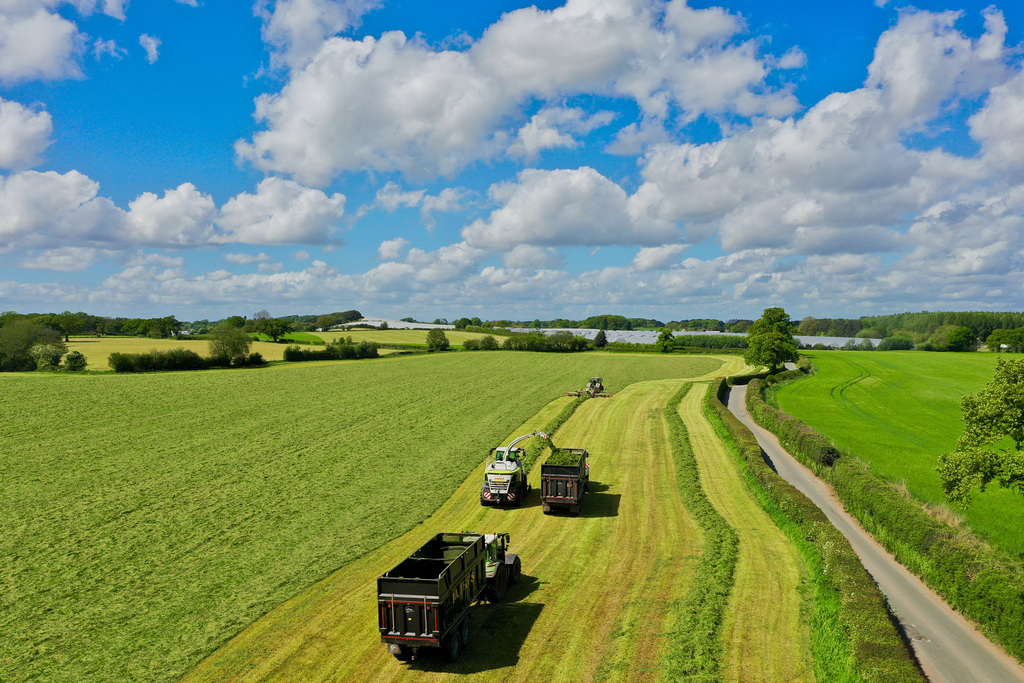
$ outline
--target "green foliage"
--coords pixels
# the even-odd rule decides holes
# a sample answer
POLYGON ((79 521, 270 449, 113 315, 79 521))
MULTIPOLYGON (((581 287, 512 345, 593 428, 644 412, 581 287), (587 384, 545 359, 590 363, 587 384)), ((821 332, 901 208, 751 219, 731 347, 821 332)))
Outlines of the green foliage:
POLYGON ((211 357, 228 359, 228 362, 235 362, 235 359, 246 358, 249 352, 251 344, 251 338, 245 333, 243 329, 230 322, 224 322, 213 328, 209 345, 209 353, 211 357))
POLYGON ((876 350, 882 351, 897 350, 913 350, 915 345, 913 339, 902 336, 893 336, 887 337, 881 340, 876 350))
POLYGON ((797 345, 792 335, 793 325, 789 317, 782 308, 766 308, 761 318, 753 323, 748 330, 747 335, 748 350, 744 356, 747 363, 755 367, 767 367, 770 371, 788 361, 795 362, 798 357, 796 349, 797 345))
POLYGON ((1024 328, 1017 329, 996 329, 985 339, 985 344, 991 351, 1000 352, 1005 350, 1011 352, 1020 352, 1024 351, 1024 328))
POLYGON ((604 348, 608 343, 606 334, 604 329, 602 329, 597 332, 593 341, 593 346, 599 349, 604 348))
POLYGON ((706 411, 710 420, 727 433, 726 443, 732 445, 747 483, 769 515, 796 546, 811 569, 814 608, 810 618, 812 651, 817 679, 823 681, 920 681, 921 677, 908 650, 890 621, 885 600, 873 579, 864 568, 849 542, 828 519, 824 512, 802 493, 783 479, 766 463, 756 437, 722 404, 729 387, 723 378, 718 378, 708 393, 706 411))
POLYGON ((520 350, 540 352, 576 352, 588 349, 589 345, 585 339, 578 337, 567 331, 560 331, 550 335, 546 335, 542 332, 513 333, 505 338, 501 348, 508 350, 520 350))
POLYGON ((667 353, 673 350, 675 343, 675 339, 672 330, 663 327, 659 332, 659 336, 657 340, 656 345, 660 352, 667 353))
POLYGON ((66 352, 61 336, 56 330, 23 317, 17 317, 9 320, 0 330, 0 371, 30 371, 37 368, 37 360, 30 351, 37 344, 53 346, 61 349, 61 353, 66 352))
POLYGON ((479 340, 479 348, 482 350, 496 350, 500 348, 500 346, 494 336, 486 335, 479 340))
POLYGON ((970 505, 972 490, 976 488, 982 491, 993 481, 1004 487, 1024 493, 1024 393, 1024 360, 1006 361, 1000 357, 991 381, 976 394, 968 394, 962 398, 961 407, 965 427, 953 450, 940 456, 938 466, 943 490, 950 500, 965 505, 970 505), (1012 442, 1001 448, 996 446, 1007 441, 1012 442))
POLYGON ((267 311, 263 310, 254 315, 254 321, 252 327, 254 333, 267 335, 275 344, 282 337, 292 330, 293 326, 292 322, 282 318, 272 318, 267 311))
POLYGON ((686 597, 675 606, 676 620, 668 645, 669 680, 718 681, 722 656, 722 626, 739 552, 739 539, 735 531, 708 500, 701 485, 699 466, 693 453, 685 425, 678 412, 680 402, 693 385, 687 384, 666 404, 664 412, 677 473, 677 486, 686 508, 694 517, 701 530, 703 548, 686 597))
POLYGON ((733 349, 745 349, 748 347, 747 338, 741 335, 729 334, 723 334, 721 335, 677 335, 674 339, 674 345, 678 348, 733 349))
POLYGON ((284 360, 291 362, 322 360, 345 360, 375 358, 379 357, 378 345, 364 340, 358 343, 351 343, 351 336, 347 341, 340 339, 327 345, 322 349, 304 349, 297 345, 289 345, 284 352, 284 360))
POLYGON ((450 345, 450 341, 442 328, 433 328, 427 331, 426 339, 427 349, 432 352, 449 350, 450 345))
POLYGON ((41 370, 59 366, 63 354, 67 352, 66 346, 49 343, 38 343, 29 348, 29 355, 35 360, 37 369, 41 370))
POLYGON ((85 370, 88 364, 85 356, 78 350, 67 353, 63 359, 65 370, 75 372, 85 370))

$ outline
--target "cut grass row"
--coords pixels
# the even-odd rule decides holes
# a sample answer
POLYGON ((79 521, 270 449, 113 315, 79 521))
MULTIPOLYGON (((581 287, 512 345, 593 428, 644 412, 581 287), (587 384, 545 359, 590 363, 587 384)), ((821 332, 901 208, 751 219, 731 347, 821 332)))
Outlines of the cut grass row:
MULTIPOLYGON (((933 506, 945 505, 936 468, 938 454, 952 449, 962 430, 960 400, 965 394, 975 392, 991 379, 999 353, 850 352, 808 353, 818 370, 817 374, 775 389, 774 400, 782 411, 801 420, 829 438, 838 447, 870 464, 872 471, 898 484, 903 482, 914 497, 933 506)), ((1018 555, 1024 554, 1024 511, 1019 494, 994 487, 976 496, 970 509, 960 511, 971 528, 998 547, 1018 555)))
MULTIPOLYGON (((493 446, 556 396, 598 373, 615 392, 635 381, 704 375, 722 365, 720 360, 704 357, 598 354, 573 355, 484 352, 349 362, 314 363, 257 369, 124 376, 27 373, 0 376, 0 527, 0 582, 4 587, 0 619, 0 678, 4 680, 173 680, 258 616, 345 564, 409 530, 444 502, 493 446)), ((479 482, 469 498, 477 505, 479 482)))
POLYGON ((806 609, 804 597, 808 583, 807 569, 797 549, 774 523, 750 492, 742 478, 732 455, 704 413, 708 386, 700 382, 679 402, 678 413, 686 426, 700 476, 701 486, 712 505, 737 535, 738 553, 731 592, 722 628, 722 635, 726 654, 722 663, 723 679, 756 682, 808 680, 813 669, 809 647, 810 633, 800 614, 806 609))

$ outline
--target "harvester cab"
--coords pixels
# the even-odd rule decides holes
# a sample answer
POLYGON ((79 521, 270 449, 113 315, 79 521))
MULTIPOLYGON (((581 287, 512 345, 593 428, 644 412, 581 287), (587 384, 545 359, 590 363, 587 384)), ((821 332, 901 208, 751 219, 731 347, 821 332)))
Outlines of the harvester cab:
POLYGON ((516 438, 506 446, 491 449, 485 468, 485 476, 480 495, 481 505, 491 505, 508 504, 521 506, 530 488, 521 460, 525 450, 515 446, 518 442, 533 436, 540 436, 550 441, 550 436, 543 432, 536 431, 516 438))

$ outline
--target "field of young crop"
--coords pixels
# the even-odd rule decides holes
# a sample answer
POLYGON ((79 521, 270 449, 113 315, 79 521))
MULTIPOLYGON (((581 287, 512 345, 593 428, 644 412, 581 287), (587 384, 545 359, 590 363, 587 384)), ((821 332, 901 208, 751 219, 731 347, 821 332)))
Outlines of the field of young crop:
MULTIPOLYGON (((251 369, 133 375, 0 374, 0 555, 6 559, 0 566, 0 680, 166 680, 180 677, 232 635, 320 579, 409 530, 439 507, 483 460, 486 452, 554 399, 598 373, 614 393, 637 381, 697 376, 716 371, 723 361, 714 358, 650 355, 478 352, 347 362, 324 362, 251 369)), ((608 666, 622 666, 649 645, 646 637, 608 638, 608 666)), ((547 607, 515 604, 500 608, 526 622, 538 621, 547 607)), ((595 492, 594 513, 619 504, 616 492, 595 492)), ((650 480, 654 474, 630 465, 619 476, 650 480)), ((648 627, 633 620, 615 623, 615 633, 648 627)), ((595 544, 614 530, 597 525, 591 528, 595 544)), ((619 532, 615 543, 625 546, 633 540, 619 532)), ((653 662, 648 653, 635 661, 653 662)))
MULTIPOLYGON (((936 469, 938 454, 952 449, 962 430, 960 400, 964 394, 976 392, 991 379, 999 354, 977 353, 871 352, 807 352, 820 372, 779 388, 774 395, 779 407, 829 437, 839 447, 870 463, 873 470, 892 480, 905 482, 912 495, 934 505, 945 503, 936 469)), ((1024 553, 1024 505, 1020 495, 993 486, 986 493, 976 495, 973 504, 963 515, 971 527, 1000 547, 1016 553, 1024 553)), ((1019 358, 1016 354, 1002 357, 1019 358)))
MULTIPOLYGON (((423 329, 397 329, 379 330, 351 329, 353 330, 324 332, 314 333, 319 337, 328 341, 332 341, 340 337, 351 337, 354 342, 365 341, 374 342, 380 344, 426 344, 427 330, 423 329)), ((468 339, 480 339, 487 335, 479 333, 451 329, 444 332, 452 346, 460 346, 468 339)), ((500 344, 504 337, 493 335, 500 344)))
MULTIPOLYGON (((352 563, 259 620, 189 674, 185 681, 314 680, 443 680, 454 674, 461 680, 501 681, 664 680, 667 674, 681 598, 687 594, 700 553, 700 531, 680 497, 661 410, 684 381, 663 380, 630 385, 610 399, 589 399, 553 437, 557 446, 587 448, 591 454, 591 488, 579 517, 539 514, 539 467, 530 474, 534 489, 524 508, 503 510, 479 506, 480 466, 437 512, 406 535, 352 563), (413 664, 401 664, 387 654, 376 629, 375 578, 436 532, 447 529, 510 532, 514 551, 522 555, 524 579, 499 606, 482 604, 473 608, 470 644, 458 663, 450 665, 429 654, 413 664)), ((738 604, 730 612, 741 625, 727 647, 728 675, 741 675, 745 681, 810 680, 799 615, 801 599, 794 585, 759 596, 756 608, 738 604)), ((745 583, 772 576, 781 565, 770 555, 741 572, 745 583)), ((546 419, 536 418, 516 429, 516 435, 543 426, 546 419)), ((713 467, 736 467, 728 455, 713 467)), ((547 409, 550 416, 567 399, 560 399, 547 409)), ((762 545, 774 545, 776 539, 769 533, 762 545)))

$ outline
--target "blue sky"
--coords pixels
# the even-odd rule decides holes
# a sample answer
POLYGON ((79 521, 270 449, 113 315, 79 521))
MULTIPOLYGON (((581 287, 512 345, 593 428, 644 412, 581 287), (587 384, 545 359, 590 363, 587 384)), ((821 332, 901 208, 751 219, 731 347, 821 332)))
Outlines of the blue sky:
POLYGON ((396 317, 577 318, 606 312, 663 319, 756 317, 767 306, 783 306, 792 317, 843 317, 920 310, 1020 310, 1024 267, 1024 8, 1021 3, 753 2, 714 3, 647 0, 498 1, 258 0, 254 3, 175 0, 10 0, 0 3, 0 310, 211 319, 268 309, 273 316, 357 309, 367 315, 396 317))

